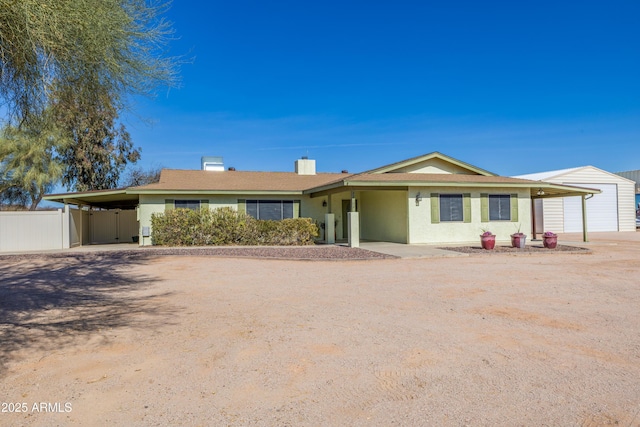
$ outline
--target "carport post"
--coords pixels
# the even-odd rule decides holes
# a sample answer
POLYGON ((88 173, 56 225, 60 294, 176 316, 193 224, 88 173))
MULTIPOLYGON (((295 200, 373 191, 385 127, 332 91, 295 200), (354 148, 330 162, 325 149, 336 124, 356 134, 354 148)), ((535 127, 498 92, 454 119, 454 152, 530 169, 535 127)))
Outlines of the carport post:
POLYGON ((70 249, 70 216, 69 205, 65 203, 64 208, 62 214, 62 249, 70 249))
POLYGON ((587 226, 587 220, 586 201, 586 197, 587 196, 583 195, 581 196, 582 202, 582 212, 583 232, 583 240, 584 242, 588 242, 587 226))
POLYGON ((78 230, 79 242, 79 246, 83 246, 83 209, 82 211, 83 207, 80 203, 80 205, 78 205, 79 215, 79 225, 75 225, 78 230))

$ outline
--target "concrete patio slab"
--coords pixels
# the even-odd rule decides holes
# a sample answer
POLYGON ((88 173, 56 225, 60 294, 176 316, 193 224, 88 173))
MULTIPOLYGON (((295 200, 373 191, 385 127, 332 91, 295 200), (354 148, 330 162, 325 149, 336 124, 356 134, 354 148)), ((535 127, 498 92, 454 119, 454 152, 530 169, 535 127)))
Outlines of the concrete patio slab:
POLYGON ((360 248, 375 252, 396 256, 400 258, 423 258, 446 257, 452 257, 469 256, 467 254, 446 250, 440 249, 432 245, 414 245, 386 242, 360 242, 360 248))

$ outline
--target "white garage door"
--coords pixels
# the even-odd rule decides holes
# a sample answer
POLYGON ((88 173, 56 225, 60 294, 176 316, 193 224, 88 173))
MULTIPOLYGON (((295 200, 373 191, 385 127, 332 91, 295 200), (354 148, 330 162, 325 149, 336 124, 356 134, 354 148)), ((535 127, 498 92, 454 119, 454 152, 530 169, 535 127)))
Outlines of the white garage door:
MULTIPOLYGON (((588 231, 618 231, 618 217, 617 184, 595 184, 579 183, 580 186, 591 188, 600 189, 603 193, 595 195, 586 201, 587 211, 587 227, 588 231)), ((563 199, 564 201, 564 232, 582 232, 582 210, 581 197, 567 197, 563 199)))

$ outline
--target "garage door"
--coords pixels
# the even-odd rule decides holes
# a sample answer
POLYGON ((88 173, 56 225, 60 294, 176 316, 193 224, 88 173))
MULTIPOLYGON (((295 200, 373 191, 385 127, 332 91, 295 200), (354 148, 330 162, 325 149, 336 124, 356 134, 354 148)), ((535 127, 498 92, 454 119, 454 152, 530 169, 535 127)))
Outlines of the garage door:
MULTIPOLYGON (((618 217, 617 184, 602 184, 580 183, 579 186, 591 188, 600 189, 603 193, 595 195, 586 201, 587 211, 587 227, 588 231, 618 231, 618 217)), ((564 232, 582 232, 582 210, 581 197, 567 197, 563 199, 564 201, 564 232)))

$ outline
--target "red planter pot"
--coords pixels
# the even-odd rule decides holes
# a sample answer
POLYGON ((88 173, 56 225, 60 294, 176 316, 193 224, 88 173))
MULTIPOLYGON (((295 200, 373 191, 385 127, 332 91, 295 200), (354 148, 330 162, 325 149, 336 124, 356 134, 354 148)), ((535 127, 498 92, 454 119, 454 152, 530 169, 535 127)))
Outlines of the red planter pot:
POLYGON ((490 250, 494 249, 495 245, 495 235, 480 235, 481 239, 481 245, 483 249, 490 250))
POLYGON ((553 235, 555 236, 543 236, 543 246, 546 248, 551 249, 555 249, 557 246, 557 235, 553 235))

